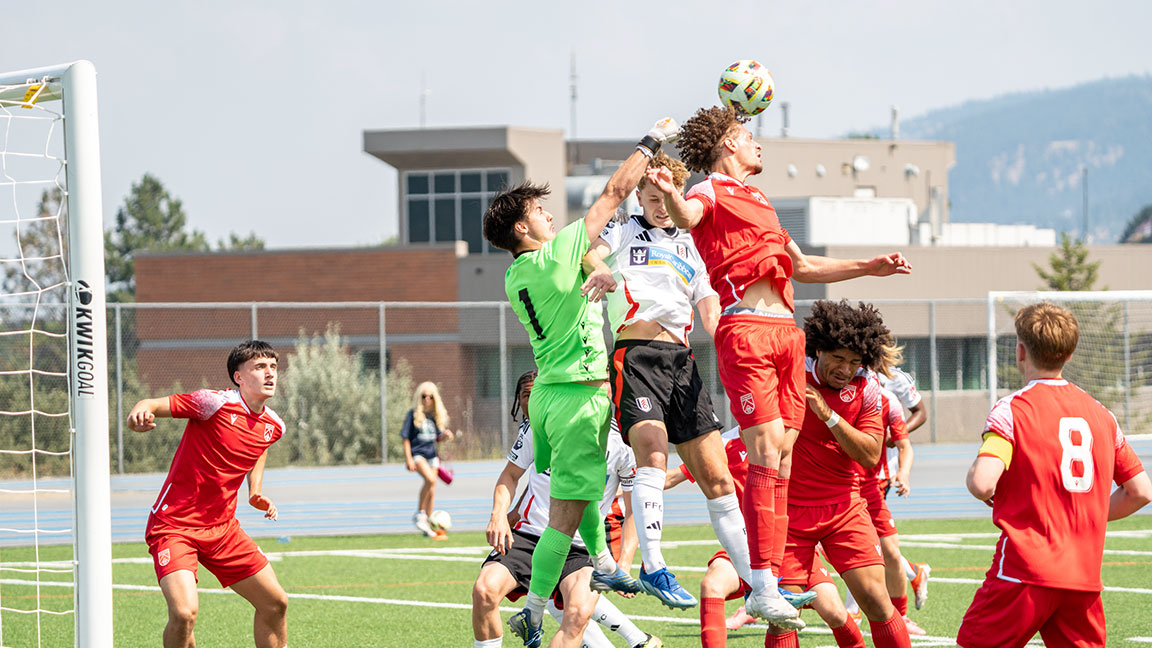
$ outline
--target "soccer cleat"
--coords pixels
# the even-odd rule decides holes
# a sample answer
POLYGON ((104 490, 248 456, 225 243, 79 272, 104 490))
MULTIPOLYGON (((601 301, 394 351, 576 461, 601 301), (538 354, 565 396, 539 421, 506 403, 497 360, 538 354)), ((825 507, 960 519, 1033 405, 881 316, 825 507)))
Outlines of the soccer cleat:
POLYGON ((531 623, 531 616, 528 609, 525 608, 510 617, 507 622, 513 633, 523 641, 523 645, 529 648, 540 648, 542 640, 542 623, 534 626, 531 623))
POLYGON ((741 606, 735 613, 726 619, 725 625, 728 630, 736 630, 750 623, 754 623, 756 619, 746 612, 745 607, 741 606))
POLYGON ((805 627, 805 623, 800 619, 798 610, 785 600, 778 591, 768 588, 762 591, 750 594, 747 598, 745 608, 747 613, 784 629, 801 630, 805 627))
POLYGON ((614 590, 623 593, 630 593, 634 594, 644 591, 642 585, 634 578, 620 567, 614 574, 607 574, 593 571, 591 587, 594 591, 605 592, 614 590))
POLYGON ((855 622, 858 624, 862 622, 863 616, 862 612, 856 611, 858 612, 848 612, 848 616, 855 622))
POLYGON ((663 642, 657 637, 646 633, 646 640, 634 646, 633 648, 663 648, 663 642))
POLYGON ((927 632, 915 622, 908 617, 903 617, 907 631, 909 635, 922 636, 927 635, 927 632))
POLYGON ((447 533, 442 529, 437 529, 431 537, 434 540, 438 541, 447 539, 447 533))
POLYGON ((422 512, 417 512, 412 519, 415 526, 420 531, 427 537, 432 537, 436 534, 432 529, 427 520, 427 516, 422 512))
POLYGON ((645 592, 657 598, 664 604, 670 608, 677 609, 687 609, 697 605, 697 600, 675 580, 675 575, 664 568, 655 571, 650 574, 644 571, 642 566, 639 581, 645 592))
POLYGON ((927 563, 915 563, 916 567, 916 576, 912 579, 911 583, 914 593, 914 605, 917 610, 921 609, 926 601, 928 596, 927 589, 931 568, 927 563))
POLYGON ((816 592, 812 590, 801 592, 793 592, 781 587, 778 590, 781 596, 790 604, 798 610, 813 602, 817 596, 816 592))

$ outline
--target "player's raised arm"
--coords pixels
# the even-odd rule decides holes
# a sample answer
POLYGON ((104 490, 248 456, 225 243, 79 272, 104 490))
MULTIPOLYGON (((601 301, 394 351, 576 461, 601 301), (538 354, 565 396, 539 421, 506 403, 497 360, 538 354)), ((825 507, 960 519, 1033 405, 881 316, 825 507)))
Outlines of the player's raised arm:
POLYGON ((674 139, 679 134, 679 127, 673 118, 664 118, 656 123, 645 137, 641 139, 632 155, 613 173, 603 191, 590 208, 585 217, 585 225, 589 241, 595 241, 621 205, 635 188, 646 169, 649 161, 656 153, 663 142, 674 139))
POLYGON ((171 408, 167 397, 151 399, 143 399, 134 406, 127 417, 128 428, 138 432, 146 432, 155 428, 155 417, 172 417, 171 408))
POLYGON ((797 281, 805 283, 832 283, 864 276, 889 276, 895 274, 911 274, 911 264, 899 253, 892 253, 875 257, 871 259, 841 259, 812 255, 805 255, 793 240, 786 245, 786 250, 793 262, 793 278, 797 281))
POLYGON ((525 473, 524 469, 509 461, 499 476, 495 485, 493 495, 493 504, 489 523, 486 530, 486 537, 489 545, 502 554, 506 553, 513 541, 507 515, 512 495, 515 491, 520 478, 525 473))
POLYGON ((665 209, 677 228, 690 230, 695 227, 703 217, 704 207, 702 203, 696 200, 687 201, 673 182, 673 177, 670 170, 662 167, 647 170, 647 179, 662 192, 665 209))

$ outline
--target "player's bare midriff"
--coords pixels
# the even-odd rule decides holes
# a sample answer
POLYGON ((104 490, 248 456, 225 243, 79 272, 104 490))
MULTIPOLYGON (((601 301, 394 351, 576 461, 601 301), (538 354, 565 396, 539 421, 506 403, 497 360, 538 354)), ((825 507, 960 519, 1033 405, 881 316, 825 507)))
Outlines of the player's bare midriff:
POLYGON ((768 279, 760 279, 747 288, 741 301, 735 304, 740 307, 752 308, 757 310, 791 315, 793 311, 786 306, 781 296, 768 279))
POLYGON ((657 322, 641 320, 627 326, 621 331, 617 337, 618 340, 634 340, 657 341, 677 343, 684 345, 683 340, 679 339, 657 322))
POLYGON ((578 381, 577 380, 576 384, 586 385, 594 387, 601 388, 607 390, 609 387, 609 382, 605 379, 596 379, 598 380, 578 381))

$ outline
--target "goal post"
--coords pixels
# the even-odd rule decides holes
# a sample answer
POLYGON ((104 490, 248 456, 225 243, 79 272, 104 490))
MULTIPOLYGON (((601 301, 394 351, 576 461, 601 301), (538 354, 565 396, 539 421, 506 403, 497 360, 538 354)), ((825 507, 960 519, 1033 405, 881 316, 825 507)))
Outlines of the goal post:
MULTIPOLYGON (((103 224, 96 77, 95 67, 88 61, 0 74, 0 105, 8 112, 60 100, 64 155, 64 192, 67 210, 65 268, 68 343, 67 362, 73 478, 72 486, 75 599, 75 646, 82 648, 109 648, 113 647, 110 486, 108 418, 108 379, 103 224)), ((23 221, 17 211, 17 230, 23 221)))
POLYGON ((1079 342, 1063 373, 1066 378, 1083 389, 1111 410, 1127 434, 1146 432, 1152 424, 1152 291, 1113 291, 1077 291, 989 292, 987 298, 988 338, 988 377, 990 406, 1007 393, 1020 388, 1015 362, 1015 343, 1014 318, 1020 307, 1047 300, 1069 309, 1078 320, 1079 342))

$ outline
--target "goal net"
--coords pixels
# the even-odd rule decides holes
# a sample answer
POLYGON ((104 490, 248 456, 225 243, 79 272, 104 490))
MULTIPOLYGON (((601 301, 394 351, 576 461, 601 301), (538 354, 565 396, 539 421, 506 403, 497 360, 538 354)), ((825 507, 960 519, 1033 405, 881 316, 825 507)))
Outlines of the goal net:
POLYGON ((72 64, 0 74, 0 370, 0 646, 112 646, 112 609, 107 378, 102 220, 95 73, 92 64, 83 61, 72 64))
POLYGON ((1152 434, 1152 291, 1086 291, 1082 292, 993 292, 988 295, 989 366, 996 368, 990 374, 992 404, 999 398, 1022 387, 1022 378, 1016 366, 1016 340, 1013 319, 1020 308, 1031 303, 1050 301, 1071 310, 1079 324, 1079 345, 1063 371, 1063 376, 1086 391, 1111 410, 1127 435, 1152 434))

